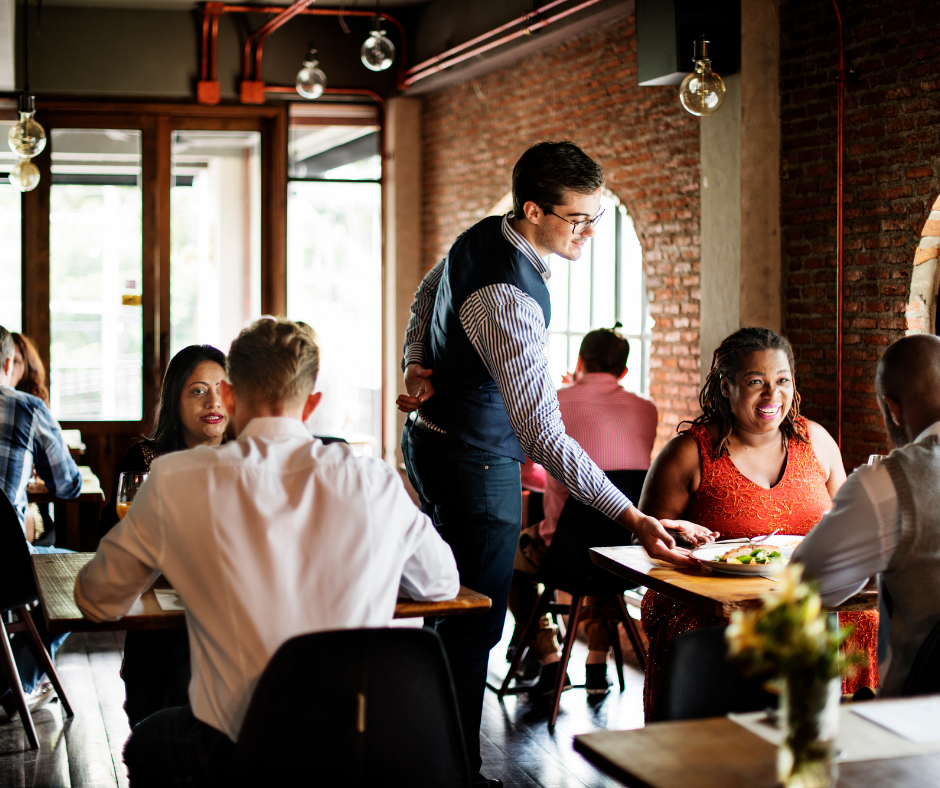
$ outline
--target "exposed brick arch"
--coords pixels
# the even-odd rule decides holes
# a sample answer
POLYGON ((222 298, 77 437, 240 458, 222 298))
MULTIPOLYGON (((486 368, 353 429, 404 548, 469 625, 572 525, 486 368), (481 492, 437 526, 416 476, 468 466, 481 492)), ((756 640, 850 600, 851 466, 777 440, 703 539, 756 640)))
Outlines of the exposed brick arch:
POLYGON ((933 203, 931 211, 921 231, 921 237, 914 256, 910 291, 907 306, 907 334, 924 333, 937 333, 936 319, 938 290, 940 286, 940 260, 937 255, 940 248, 940 196, 933 203))

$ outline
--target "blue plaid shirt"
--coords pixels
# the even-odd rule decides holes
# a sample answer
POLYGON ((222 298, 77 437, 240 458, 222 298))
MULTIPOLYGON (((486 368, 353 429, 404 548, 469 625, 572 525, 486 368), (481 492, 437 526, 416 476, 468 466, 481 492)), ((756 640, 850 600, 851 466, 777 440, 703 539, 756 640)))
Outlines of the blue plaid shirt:
POLYGON ((0 485, 17 511, 25 534, 25 512, 27 505, 27 486, 34 463, 37 472, 51 493, 62 499, 74 499, 80 494, 82 483, 81 474, 69 453, 57 423, 41 399, 6 386, 0 386, 0 485))

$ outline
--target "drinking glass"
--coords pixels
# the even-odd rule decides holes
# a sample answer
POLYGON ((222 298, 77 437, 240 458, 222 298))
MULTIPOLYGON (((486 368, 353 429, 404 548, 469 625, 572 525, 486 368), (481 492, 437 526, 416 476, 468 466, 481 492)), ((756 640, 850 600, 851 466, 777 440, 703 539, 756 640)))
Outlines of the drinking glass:
POLYGON ((116 508, 119 519, 123 520, 129 510, 138 491, 148 477, 149 473, 135 473, 123 472, 119 475, 116 508))
POLYGON ((887 458, 888 455, 875 454, 871 454, 868 459, 867 465, 876 465, 881 461, 887 458))

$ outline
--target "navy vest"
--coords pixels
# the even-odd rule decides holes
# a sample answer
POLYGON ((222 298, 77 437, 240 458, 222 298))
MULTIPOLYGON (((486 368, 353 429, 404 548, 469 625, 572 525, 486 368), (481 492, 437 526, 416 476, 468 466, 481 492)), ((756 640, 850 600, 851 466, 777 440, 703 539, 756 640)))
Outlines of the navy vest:
POLYGON ((433 370, 432 381, 436 393, 421 408, 429 420, 452 436, 479 448, 524 462, 525 454, 513 432, 503 399, 485 364, 467 337, 459 318, 459 310, 469 295, 486 286, 496 284, 510 284, 532 297, 541 307, 547 328, 550 320, 549 292, 543 279, 530 260, 504 237, 501 230, 502 217, 488 217, 464 232, 449 250, 437 292, 431 321, 424 344, 425 367, 433 370))

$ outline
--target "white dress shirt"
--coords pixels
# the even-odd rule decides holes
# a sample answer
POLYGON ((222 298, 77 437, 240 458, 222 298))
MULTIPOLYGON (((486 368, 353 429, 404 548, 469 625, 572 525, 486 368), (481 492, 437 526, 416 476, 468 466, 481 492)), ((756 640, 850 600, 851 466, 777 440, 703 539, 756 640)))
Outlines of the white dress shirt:
MULTIPOLYGON (((833 608, 862 589, 869 579, 887 568, 897 548, 901 533, 901 514, 896 491, 888 471, 880 461, 872 465, 861 466, 850 475, 833 500, 833 507, 809 533, 794 553, 793 560, 801 562, 805 568, 805 576, 818 582, 823 604, 833 608)), ((917 443, 932 435, 940 435, 940 421, 925 429, 916 439, 917 443)))
POLYGON ((311 437, 299 419, 269 417, 253 419, 235 442, 170 454, 156 460, 127 517, 103 538, 94 559, 79 573, 74 593, 79 609, 94 622, 120 618, 161 572, 179 593, 186 610, 193 670, 189 693, 194 716, 236 740, 258 678, 279 646, 293 636, 316 631, 389 626, 400 590, 415 599, 441 600, 456 597, 460 582, 451 549, 438 535, 430 520, 414 506, 397 474, 382 461, 355 457, 345 443, 325 445, 311 437))

